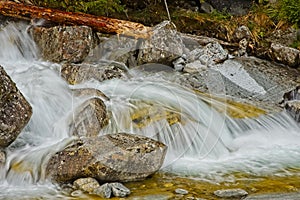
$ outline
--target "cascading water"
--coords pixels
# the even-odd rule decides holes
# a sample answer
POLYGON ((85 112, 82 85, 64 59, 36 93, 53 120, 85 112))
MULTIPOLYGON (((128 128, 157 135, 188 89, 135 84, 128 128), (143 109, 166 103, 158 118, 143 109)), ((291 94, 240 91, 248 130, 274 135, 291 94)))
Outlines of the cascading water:
MULTIPOLYGON (((168 147, 167 157, 162 170, 180 174, 191 175, 197 178, 219 181, 228 173, 241 171, 255 174, 284 173, 287 168, 300 167, 299 160, 300 148, 300 128, 286 113, 280 113, 269 116, 262 116, 256 119, 233 119, 216 111, 204 101, 205 97, 171 82, 163 74, 155 73, 148 73, 132 69, 130 78, 124 79, 115 79, 102 82, 91 81, 72 87, 77 88, 95 88, 105 93, 111 99, 105 103, 111 114, 110 124, 99 133, 106 134, 120 132, 126 132, 144 135, 164 142, 168 147), (142 109, 146 110, 142 114, 135 118, 135 114, 142 109)), ((68 137, 68 121, 79 100, 73 97, 70 87, 61 79, 57 70, 59 65, 40 60, 35 45, 26 32, 27 25, 20 23, 9 23, 0 32, 0 63, 16 83, 19 89, 29 101, 33 108, 33 115, 29 123, 19 136, 16 141, 7 148, 7 162, 0 170, 0 198, 14 198, 47 197, 66 198, 56 187, 46 181, 44 174, 44 166, 49 156, 61 149, 73 139, 68 137)))

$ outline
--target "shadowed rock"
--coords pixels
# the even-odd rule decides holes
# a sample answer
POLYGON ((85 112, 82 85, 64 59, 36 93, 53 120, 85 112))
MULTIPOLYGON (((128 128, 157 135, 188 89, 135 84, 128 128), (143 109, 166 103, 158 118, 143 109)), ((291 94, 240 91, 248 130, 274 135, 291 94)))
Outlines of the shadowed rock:
POLYGON ((26 100, 22 94, 20 93, 15 84, 6 73, 0 65, 0 147, 3 148, 9 146, 17 137, 22 130, 27 124, 32 114, 32 109, 30 105, 26 100))
POLYGON ((295 89, 288 92, 284 94, 283 99, 283 100, 281 103, 284 107, 287 112, 298 122, 300 122, 300 86, 297 86, 295 89))
POLYGON ((123 133, 107 135, 99 137, 78 139, 61 151, 52 156, 47 165, 46 169, 46 173, 51 180, 59 183, 70 182, 83 177, 91 177, 96 179, 101 182, 109 182, 118 181, 122 182, 140 180, 145 178, 159 170, 162 165, 166 152, 167 147, 163 144, 146 137, 142 136, 123 133))

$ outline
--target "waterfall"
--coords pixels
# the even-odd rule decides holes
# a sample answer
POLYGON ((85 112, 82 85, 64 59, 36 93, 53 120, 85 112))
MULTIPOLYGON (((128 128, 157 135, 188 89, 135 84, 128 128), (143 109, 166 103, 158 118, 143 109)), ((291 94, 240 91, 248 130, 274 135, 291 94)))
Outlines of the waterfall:
POLYGON ((255 119, 233 119, 218 112, 204 101, 204 96, 167 80, 164 76, 149 73, 136 76, 129 70, 133 75, 126 79, 115 79, 102 82, 90 81, 70 88, 65 81, 60 78, 59 69, 60 65, 40 60, 37 48, 26 31, 27 24, 11 22, 0 30, 0 63, 16 83, 18 88, 30 103, 33 108, 33 115, 29 123, 16 140, 6 149, 7 157, 6 165, 0 168, 0 197, 9 198, 12 192, 14 197, 36 197, 40 195, 54 195, 58 198, 65 198, 54 185, 48 183, 44 176, 44 166, 50 156, 62 148, 72 140, 68 135, 68 118, 73 111, 78 100, 72 96, 71 88, 97 88, 110 98, 106 105, 111 117, 109 125, 100 132, 100 135, 121 132, 125 132, 144 135, 164 142, 168 147, 167 157, 162 170, 174 173, 190 175, 204 179, 219 179, 230 172, 241 171, 259 174, 282 173, 288 168, 299 167, 300 141, 300 127, 285 113, 279 113, 271 115, 262 116, 255 119))

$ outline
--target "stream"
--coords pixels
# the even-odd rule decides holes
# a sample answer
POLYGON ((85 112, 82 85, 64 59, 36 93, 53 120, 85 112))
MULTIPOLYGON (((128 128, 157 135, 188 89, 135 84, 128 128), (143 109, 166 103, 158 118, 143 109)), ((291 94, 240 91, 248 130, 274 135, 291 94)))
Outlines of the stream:
POLYGON ((6 149, 7 157, 6 165, 0 168, 0 199, 76 199, 65 194, 58 186, 48 182, 45 176, 45 164, 51 155, 64 148, 73 138, 68 136, 68 123, 76 107, 83 100, 74 96, 71 89, 82 88, 96 88, 103 92, 110 100, 105 102, 111 117, 108 125, 102 129, 99 135, 122 132, 144 135, 165 143, 168 147, 166 158, 161 171, 188 177, 197 180, 202 180, 217 183, 227 181, 229 173, 244 173, 256 176, 286 176, 297 175, 300 164, 300 126, 287 113, 282 112, 265 115, 254 118, 235 119, 214 109, 214 104, 226 108, 226 103, 217 100, 209 106, 206 102, 207 97, 187 88, 172 82, 172 72, 163 71, 159 72, 144 71, 139 68, 128 69, 129 76, 125 78, 108 80, 101 82, 93 80, 74 86, 69 86, 59 75, 60 64, 48 62, 41 59, 36 46, 27 33, 27 24, 11 22, 0 30, 0 63, 32 106, 33 114, 29 123, 16 140, 6 149), (139 117, 136 121, 132 119, 134 114, 144 110, 148 118, 139 117), (169 115, 173 115, 174 123, 166 119, 169 115))

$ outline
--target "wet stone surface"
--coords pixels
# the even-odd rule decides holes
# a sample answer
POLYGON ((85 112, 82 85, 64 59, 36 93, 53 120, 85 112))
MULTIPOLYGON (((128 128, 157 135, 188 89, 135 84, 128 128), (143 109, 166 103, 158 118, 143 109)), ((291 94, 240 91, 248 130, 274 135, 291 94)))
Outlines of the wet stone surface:
POLYGON ((244 191, 246 190, 239 189, 228 189, 224 190, 218 190, 213 193, 218 197, 225 198, 240 198, 244 197, 248 195, 248 192, 244 191))
POLYGON ((24 127, 26 126, 30 119, 32 114, 32 109, 30 105, 25 98, 17 88, 16 85, 7 74, 0 65, 0 148, 4 148, 10 145, 18 136, 24 127))
POLYGON ((70 182, 82 177, 91 177, 96 179, 102 183, 118 181, 123 182, 141 180, 158 171, 162 165, 164 160, 167 148, 164 144, 143 136, 123 133, 111 134, 98 137, 88 138, 83 138, 75 140, 63 150, 52 156, 47 165, 46 172, 47 175, 53 182, 64 183, 70 182))

